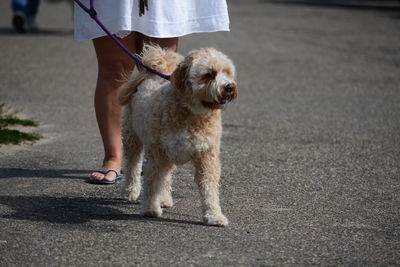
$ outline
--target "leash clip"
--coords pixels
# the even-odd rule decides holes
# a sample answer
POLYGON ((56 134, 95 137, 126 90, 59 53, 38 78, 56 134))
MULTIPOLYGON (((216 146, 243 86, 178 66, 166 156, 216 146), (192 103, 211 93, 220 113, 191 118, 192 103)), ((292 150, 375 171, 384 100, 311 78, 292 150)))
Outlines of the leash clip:
POLYGON ((90 8, 87 13, 88 13, 91 18, 94 19, 97 15, 97 13, 95 9, 94 8, 90 8))

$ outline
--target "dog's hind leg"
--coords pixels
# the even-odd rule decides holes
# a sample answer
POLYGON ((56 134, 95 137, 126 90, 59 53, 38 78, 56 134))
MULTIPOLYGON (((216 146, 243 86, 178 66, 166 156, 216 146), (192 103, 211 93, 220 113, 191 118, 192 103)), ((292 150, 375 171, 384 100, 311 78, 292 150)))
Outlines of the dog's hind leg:
POLYGON ((162 214, 162 208, 161 210, 162 201, 166 204, 172 204, 172 199, 170 195, 170 174, 174 166, 173 164, 161 156, 162 152, 155 152, 150 150, 148 154, 146 150, 147 163, 144 170, 143 185, 143 199, 141 209, 141 215, 147 217, 160 217, 162 214), (167 186, 169 192, 165 193, 165 186, 167 186))
POLYGON ((199 153, 194 159, 193 161, 195 168, 195 181, 198 185, 201 197, 203 209, 203 219, 206 224, 211 225, 220 226, 224 226, 228 225, 228 221, 226 217, 222 214, 220 206, 219 195, 220 164, 217 152, 212 150, 211 151, 199 153))
POLYGON ((143 151, 143 145, 139 138, 133 132, 123 129, 123 165, 124 179, 123 188, 123 192, 124 197, 127 197, 130 202, 136 202, 140 194, 141 186, 140 178, 141 178, 143 151))

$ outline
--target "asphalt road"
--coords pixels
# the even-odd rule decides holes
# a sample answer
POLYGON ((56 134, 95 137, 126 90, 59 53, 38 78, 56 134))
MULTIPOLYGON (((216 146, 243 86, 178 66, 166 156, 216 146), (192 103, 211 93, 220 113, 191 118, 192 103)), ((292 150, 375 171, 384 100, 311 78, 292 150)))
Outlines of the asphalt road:
POLYGON ((202 224, 199 199, 189 165, 178 169, 175 174, 174 187, 175 206, 158 219, 145 219, 138 216, 138 207, 120 198, 118 186, 98 186, 84 183, 90 171, 98 168, 102 158, 102 148, 94 116, 93 97, 97 69, 91 42, 77 43, 72 38, 71 10, 66 3, 56 4, 42 3, 38 21, 42 30, 37 34, 15 35, 10 27, 11 14, 8 1, 0 1, 0 103, 5 103, 20 111, 22 115, 39 120, 43 125, 36 131, 47 137, 38 144, 18 147, 0 147, 0 266, 127 266, 132 265, 155 266, 195 266, 332 265, 400 265, 400 11, 396 9, 371 9, 331 5, 321 6, 311 2, 301 4, 238 0, 229 2, 232 32, 190 35, 181 39, 179 51, 185 53, 193 48, 215 46, 230 56, 237 65, 240 92, 238 100, 224 111, 224 132, 222 148, 222 174, 221 195, 222 209, 231 222, 228 228, 207 227, 202 224))

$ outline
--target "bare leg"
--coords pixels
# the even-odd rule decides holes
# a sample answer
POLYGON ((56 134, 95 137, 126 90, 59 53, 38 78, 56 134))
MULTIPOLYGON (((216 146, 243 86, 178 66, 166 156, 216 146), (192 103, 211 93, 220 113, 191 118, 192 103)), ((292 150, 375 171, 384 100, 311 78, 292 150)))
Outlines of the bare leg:
MULTIPOLYGON (((108 37, 101 37, 93 40, 93 42, 96 53, 98 64, 98 76, 95 95, 95 107, 97 120, 104 147, 104 157, 102 169, 104 171, 111 169, 118 171, 121 169, 122 151, 121 131, 120 128, 122 107, 118 104, 117 97, 119 90, 123 84, 122 80, 124 73, 130 73, 134 67, 134 62, 108 37)), ((130 35, 120 40, 130 51, 135 51, 135 33, 131 33, 130 35)), ((105 176, 97 172, 91 173, 91 179, 104 180, 113 180, 116 174, 111 172, 105 176)))

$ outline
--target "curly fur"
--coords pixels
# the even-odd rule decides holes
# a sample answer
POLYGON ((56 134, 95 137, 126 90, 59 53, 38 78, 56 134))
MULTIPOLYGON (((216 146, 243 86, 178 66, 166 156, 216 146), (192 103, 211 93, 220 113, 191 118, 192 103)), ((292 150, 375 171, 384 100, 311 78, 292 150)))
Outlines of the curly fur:
MULTIPOLYGON (((167 74, 171 74, 176 68, 179 63, 183 60, 183 56, 169 50, 163 49, 157 46, 146 44, 144 47, 140 58, 143 64, 157 71, 167 74)), ((127 78, 127 82, 123 87, 119 95, 119 101, 120 105, 124 105, 128 104, 132 96, 136 91, 140 83, 152 74, 146 71, 142 71, 138 73, 132 73, 130 77, 127 78)))

